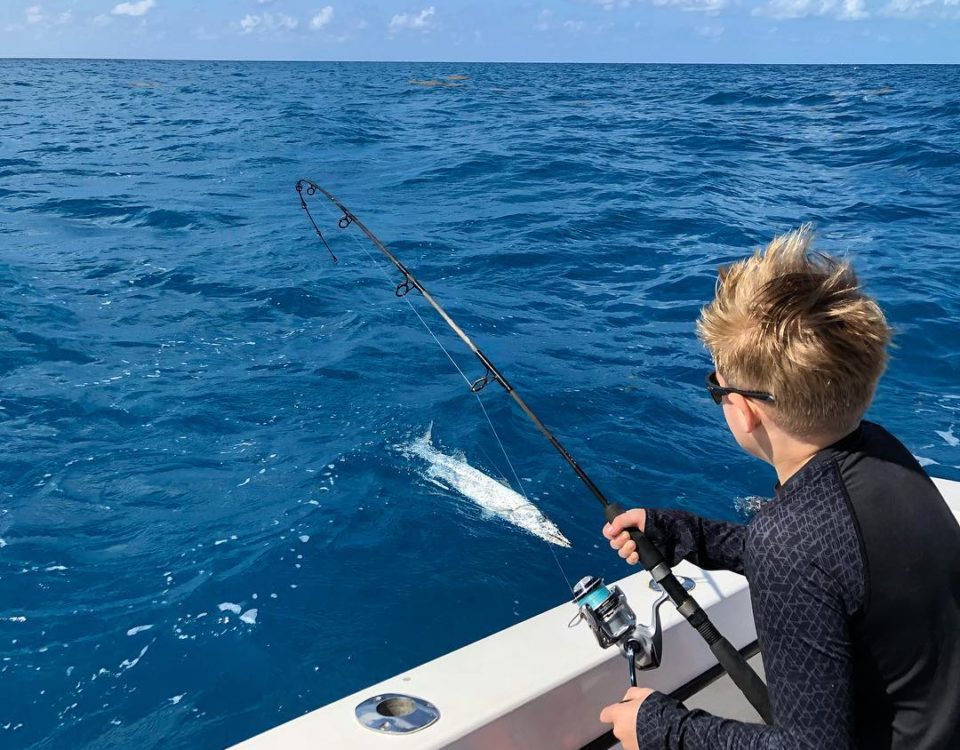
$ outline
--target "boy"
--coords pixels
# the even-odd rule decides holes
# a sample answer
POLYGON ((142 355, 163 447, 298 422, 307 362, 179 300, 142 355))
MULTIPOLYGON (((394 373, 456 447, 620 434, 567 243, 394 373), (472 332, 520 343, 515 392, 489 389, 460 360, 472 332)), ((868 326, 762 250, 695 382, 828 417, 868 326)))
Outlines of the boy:
POLYGON ((810 251, 811 232, 805 226, 720 272, 715 300, 703 310, 697 328, 716 365, 706 384, 740 447, 773 465, 777 474, 776 497, 764 505, 747 526, 707 520, 679 511, 632 509, 604 527, 604 534, 623 559, 636 564, 635 546, 624 529, 639 526, 663 552, 670 565, 685 558, 707 569, 729 569, 747 576, 774 716, 773 726, 736 722, 686 708, 675 700, 646 688, 630 688, 623 702, 606 707, 601 715, 628 750, 778 748, 824 750, 858 747, 867 750, 943 750, 960 748, 960 528, 938 491, 908 450, 882 427, 862 420, 885 365, 889 330, 879 306, 861 291, 851 266, 810 251))

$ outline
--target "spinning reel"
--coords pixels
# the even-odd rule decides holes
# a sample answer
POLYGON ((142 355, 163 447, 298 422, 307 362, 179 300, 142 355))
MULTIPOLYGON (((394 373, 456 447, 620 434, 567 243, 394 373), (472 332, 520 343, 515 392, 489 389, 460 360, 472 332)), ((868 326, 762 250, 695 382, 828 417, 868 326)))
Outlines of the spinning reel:
MULTIPOLYGON (((654 669, 660 665, 662 653, 662 628, 659 611, 660 606, 669 599, 664 591, 653 604, 649 625, 638 623, 636 615, 628 603, 625 595, 616 585, 606 586, 600 577, 588 576, 581 579, 573 588, 573 600, 580 611, 571 623, 571 627, 585 619, 602 649, 616 644, 628 661, 629 679, 631 686, 637 686, 637 671, 654 669)), ((685 590, 693 589, 694 583, 690 578, 680 578, 685 590)), ((659 585, 651 581, 651 587, 660 591, 659 585)))

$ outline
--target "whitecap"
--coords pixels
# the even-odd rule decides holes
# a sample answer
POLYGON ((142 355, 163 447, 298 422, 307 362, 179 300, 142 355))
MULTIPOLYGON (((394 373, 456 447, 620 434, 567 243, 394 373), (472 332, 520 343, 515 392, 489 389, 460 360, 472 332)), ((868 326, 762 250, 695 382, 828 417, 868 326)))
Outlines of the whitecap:
POLYGON ((935 430, 934 432, 943 439, 946 443, 952 447, 960 446, 960 439, 953 432, 953 425, 946 431, 935 430))
POLYGON ((734 507, 737 512, 743 516, 751 516, 758 512, 767 499, 759 496, 750 496, 746 497, 738 497, 734 502, 734 507))
POLYGON ((148 644, 142 648, 138 656, 131 660, 124 660, 118 667, 123 670, 127 670, 132 668, 138 664, 149 648, 149 644, 148 644))

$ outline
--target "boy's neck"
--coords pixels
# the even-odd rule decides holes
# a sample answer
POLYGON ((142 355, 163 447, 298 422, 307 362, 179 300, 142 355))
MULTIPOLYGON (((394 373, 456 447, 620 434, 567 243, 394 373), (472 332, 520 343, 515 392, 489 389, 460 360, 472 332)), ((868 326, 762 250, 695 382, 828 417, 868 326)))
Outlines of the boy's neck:
POLYGON ((782 486, 818 453, 825 448, 837 442, 852 432, 857 427, 844 429, 832 434, 806 438, 798 438, 782 432, 778 437, 770 462, 774 467, 779 481, 782 486))
POLYGON ((824 446, 813 449, 791 457, 782 459, 774 463, 774 466, 780 485, 783 485, 818 453, 824 446))

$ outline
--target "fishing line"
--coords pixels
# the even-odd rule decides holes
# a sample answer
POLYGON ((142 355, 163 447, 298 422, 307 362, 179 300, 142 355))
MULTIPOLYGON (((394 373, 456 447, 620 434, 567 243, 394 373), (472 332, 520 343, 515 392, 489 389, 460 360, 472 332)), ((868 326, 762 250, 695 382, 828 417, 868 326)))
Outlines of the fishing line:
MULTIPOLYGON (((473 389, 473 383, 464 372, 433 330, 405 294, 402 298, 434 340, 463 379, 474 395, 495 438, 515 480, 516 485, 527 504, 533 505, 506 450, 499 434, 493 423, 478 391, 473 389)), ((364 245, 354 234, 348 234, 352 241, 360 248, 370 261, 381 273, 389 283, 393 283, 382 264, 364 245)), ((557 554, 552 545, 548 543, 548 547, 569 591, 573 589, 570 579, 567 575, 557 554)), ((329 247, 324 239, 324 244, 329 247)))

